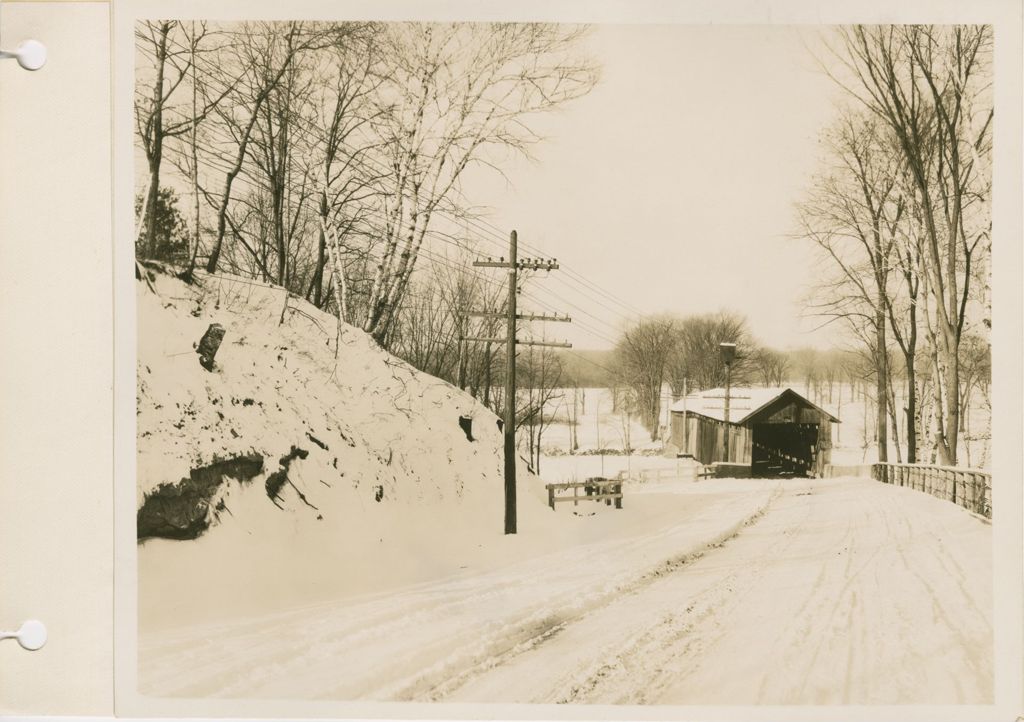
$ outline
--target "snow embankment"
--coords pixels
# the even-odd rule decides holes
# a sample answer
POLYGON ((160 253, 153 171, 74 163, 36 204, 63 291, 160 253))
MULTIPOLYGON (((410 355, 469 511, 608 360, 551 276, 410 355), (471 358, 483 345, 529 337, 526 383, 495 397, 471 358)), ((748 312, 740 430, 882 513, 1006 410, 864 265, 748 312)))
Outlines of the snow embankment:
MULTIPOLYGON (((155 292, 138 282, 137 493, 139 530, 140 614, 144 622, 189 623, 200 617, 270 609, 385 583, 380 577, 409 578, 396 564, 408 567, 424 562, 415 549, 459 544, 501 532, 503 489, 501 434, 496 417, 467 394, 388 355, 360 330, 343 327, 340 353, 335 353, 337 321, 294 297, 286 303, 283 290, 231 277, 204 277, 194 286, 155 272, 155 292), (201 366, 194 348, 212 322, 227 329, 211 372, 201 366), (392 568, 380 568, 381 556, 368 550, 370 545, 400 547, 388 556, 392 568), (472 440, 460 426, 460 417, 472 418, 472 440)), ((544 508, 543 488, 522 469, 519 494, 522 506, 544 508)))

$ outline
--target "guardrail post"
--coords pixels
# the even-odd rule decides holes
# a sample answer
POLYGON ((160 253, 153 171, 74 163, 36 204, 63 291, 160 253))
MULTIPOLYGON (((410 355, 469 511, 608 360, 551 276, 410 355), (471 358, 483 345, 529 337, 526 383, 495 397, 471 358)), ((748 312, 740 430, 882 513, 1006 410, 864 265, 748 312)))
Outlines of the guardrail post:
POLYGON ((548 504, 553 511, 555 508, 554 492, 554 488, 549 484, 547 488, 548 494, 548 504))

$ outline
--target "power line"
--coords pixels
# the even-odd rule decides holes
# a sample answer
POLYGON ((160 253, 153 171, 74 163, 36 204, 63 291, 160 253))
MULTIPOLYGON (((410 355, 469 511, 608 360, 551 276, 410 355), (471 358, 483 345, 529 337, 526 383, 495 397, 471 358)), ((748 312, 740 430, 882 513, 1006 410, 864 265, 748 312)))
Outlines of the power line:
MULTIPOLYGON (((610 302, 625 309, 631 314, 640 314, 637 309, 603 288, 595 284, 571 269, 566 268, 566 277, 576 283, 581 294, 589 300, 616 315, 622 313, 602 301, 596 294, 610 302)), ((499 230, 492 224, 484 219, 452 218, 451 220, 458 225, 460 221, 466 225, 476 228, 482 234, 471 238, 493 244, 499 243, 494 237, 499 230)), ((299 114, 289 116, 289 122, 301 137, 314 144, 320 140, 310 120, 299 114)), ((390 173, 390 169, 378 160, 368 157, 358 158, 350 157, 349 161, 364 171, 371 163, 375 170, 390 173)), ((435 233, 433 237, 442 242, 464 249, 460 244, 435 233)), ((216 77, 208 76, 205 83, 206 87, 215 87, 220 81, 216 77)), ((596 320, 614 329, 607 321, 587 312, 582 311, 596 320)), ((252 187, 261 187, 246 176, 241 182, 252 187)), ((228 172, 224 165, 227 161, 217 155, 221 172, 228 172)), ((187 49, 184 45, 172 38, 169 42, 176 45, 183 50, 187 49)), ((468 201, 460 188, 454 187, 454 191, 464 200, 468 201)), ((204 159, 204 165, 211 167, 218 166, 204 159)), ((232 138, 226 144, 237 145, 237 140, 232 138)), ((229 88, 226 83, 222 83, 222 90, 229 88)), ((215 139, 225 143, 223 136, 215 139)), ((205 149, 208 153, 215 154, 211 149, 205 149)), ((524 248, 532 248, 527 244, 523 243, 524 248)), ((258 168, 262 166, 254 159, 258 168)), ((267 186, 262 186, 265 191, 267 186)), ((209 123, 205 127, 209 129, 209 123)), ((578 305, 572 304, 579 309, 578 305)))
MULTIPOLYGON (((483 283, 495 285, 501 283, 484 275, 469 266, 431 251, 427 248, 421 247, 418 252, 428 259, 448 267, 468 272, 483 283)), ((615 332, 617 331, 614 325, 554 292, 549 290, 551 295, 576 309, 615 332)), ((425 235, 462 250, 469 250, 452 240, 446 238, 437 231, 426 231, 425 235)), ((244 177, 243 183, 257 189, 270 192, 270 187, 263 180, 244 177)), ((615 341, 587 324, 578 321, 578 325, 602 340, 614 345, 615 341)), ((215 163, 208 158, 202 160, 203 165, 216 168, 226 173, 231 169, 225 166, 227 162, 217 156, 219 163, 215 163)), ((379 209, 364 209, 362 213, 380 222, 388 223, 379 209)), ((382 257, 373 253, 370 249, 366 249, 363 255, 378 262, 382 257)), ((595 299, 590 299, 608 310, 613 310, 595 299)), ((210 152, 205 147, 203 151, 210 152)))

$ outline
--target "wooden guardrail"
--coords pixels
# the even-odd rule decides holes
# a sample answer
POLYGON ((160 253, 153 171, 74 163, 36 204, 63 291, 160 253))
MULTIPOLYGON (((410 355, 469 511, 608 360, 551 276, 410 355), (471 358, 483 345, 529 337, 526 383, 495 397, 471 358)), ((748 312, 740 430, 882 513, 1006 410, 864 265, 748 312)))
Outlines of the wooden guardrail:
POLYGON ((872 478, 885 483, 912 488, 952 502, 988 518, 992 517, 991 477, 989 473, 977 470, 918 464, 875 463, 871 465, 872 478))
POLYGON ((679 477, 679 473, 676 469, 668 468, 640 468, 642 469, 623 470, 619 471, 615 478, 619 481, 633 480, 645 483, 653 481, 660 481, 664 479, 675 479, 679 477))
POLYGON ((555 510, 555 503, 571 501, 576 505, 581 501, 604 501, 609 505, 614 501, 615 509, 622 509, 622 481, 596 477, 580 482, 570 482, 546 484, 549 506, 555 510), (564 495, 560 496, 555 492, 570 490, 574 491, 571 496, 564 495), (585 492, 582 496, 576 493, 581 489, 585 492))
POLYGON ((711 465, 702 465, 691 473, 681 473, 678 469, 668 468, 654 468, 638 469, 630 471, 624 470, 619 471, 615 478, 619 481, 636 481, 642 483, 656 482, 666 480, 672 481, 682 479, 714 477, 716 473, 711 465))

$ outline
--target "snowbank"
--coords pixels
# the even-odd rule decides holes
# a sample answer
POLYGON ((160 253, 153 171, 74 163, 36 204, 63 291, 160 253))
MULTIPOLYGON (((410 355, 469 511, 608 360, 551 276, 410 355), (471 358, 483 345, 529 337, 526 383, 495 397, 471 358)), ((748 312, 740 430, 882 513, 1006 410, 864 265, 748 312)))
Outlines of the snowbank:
MULTIPOLYGON (((171 624, 237 611, 237 605, 263 609, 379 586, 382 577, 409 578, 399 567, 417 566, 432 558, 416 552, 501 535, 503 507, 502 438, 495 416, 467 394, 388 355, 358 328, 342 328, 340 353, 335 356, 336 319, 292 297, 286 304, 283 290, 232 277, 203 277, 194 287, 157 272, 154 279, 156 294, 138 282, 137 497, 144 536, 175 537, 198 537, 186 541, 157 538, 144 539, 139 548, 141 618, 171 624), (212 322, 227 329, 212 372, 203 369, 193 348, 212 322), (459 425, 462 416, 472 418, 472 441, 459 425), (369 545, 391 548, 385 555, 367 551, 369 545)), ((520 474, 520 505, 544 509, 543 488, 523 468, 520 474)))

